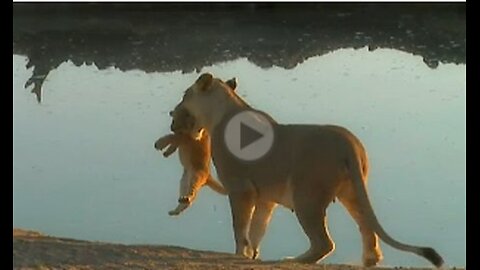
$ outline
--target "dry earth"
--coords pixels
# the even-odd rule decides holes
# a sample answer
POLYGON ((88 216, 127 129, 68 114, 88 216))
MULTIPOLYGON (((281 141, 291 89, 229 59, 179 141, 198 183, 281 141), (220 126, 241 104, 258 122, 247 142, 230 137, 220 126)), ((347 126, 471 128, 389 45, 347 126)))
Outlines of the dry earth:
MULTIPOLYGON (((244 259, 231 254, 197 250, 193 250, 181 247, 156 245, 128 245, 86 241, 48 236, 38 232, 13 228, 13 249, 14 269, 79 269, 182 269, 205 270, 230 269, 251 270, 270 270, 274 269, 283 270, 291 269, 306 270, 357 270, 366 269, 359 266, 326 264, 309 265, 281 262, 263 262, 244 259)), ((376 270, 408 269, 413 270, 423 270, 428 268, 377 267, 376 270)), ((451 268, 460 270, 464 268, 451 268)))

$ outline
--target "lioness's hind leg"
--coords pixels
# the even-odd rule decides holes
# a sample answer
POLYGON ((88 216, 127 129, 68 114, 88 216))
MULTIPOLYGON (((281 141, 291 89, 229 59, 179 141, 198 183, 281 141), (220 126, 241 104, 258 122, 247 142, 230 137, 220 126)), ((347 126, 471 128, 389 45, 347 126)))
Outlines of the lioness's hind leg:
POLYGON ((327 226, 326 208, 332 200, 321 194, 311 194, 312 192, 308 192, 304 193, 298 192, 298 195, 294 195, 295 213, 304 231, 308 237, 310 242, 310 248, 303 254, 295 258, 294 261, 305 263, 314 263, 326 257, 334 250, 335 246, 329 234, 327 226))
POLYGON ((353 184, 349 182, 341 189, 338 195, 339 200, 345 207, 357 224, 362 237, 363 251, 362 259, 364 266, 375 266, 382 258, 382 253, 379 244, 378 237, 370 227, 368 223, 367 217, 363 215, 363 212, 357 198, 356 194, 352 185, 353 184))

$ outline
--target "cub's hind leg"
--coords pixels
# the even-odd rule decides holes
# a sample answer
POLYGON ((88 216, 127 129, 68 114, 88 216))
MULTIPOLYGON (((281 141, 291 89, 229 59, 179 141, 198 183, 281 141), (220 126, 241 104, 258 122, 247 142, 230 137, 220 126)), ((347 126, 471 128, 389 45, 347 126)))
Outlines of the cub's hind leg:
POLYGON ((178 203, 177 207, 173 210, 169 211, 169 215, 178 215, 190 206, 191 202, 187 199, 186 195, 190 194, 189 193, 190 188, 187 170, 184 169, 181 180, 180 181, 180 186, 178 203))
POLYGON ((186 192, 182 194, 186 201, 187 199, 191 205, 196 197, 198 192, 203 186, 207 184, 209 173, 203 170, 198 170, 194 171, 188 171, 187 174, 188 182, 188 186, 186 192))
POLYGON ((206 184, 208 177, 208 173, 203 171, 197 171, 185 170, 181 180, 180 189, 179 204, 176 209, 169 212, 170 215, 178 215, 187 208, 193 203, 199 190, 202 186, 206 184))
POLYGON ((185 200, 180 199, 179 198, 177 207, 175 209, 168 212, 170 214, 168 215, 174 216, 178 215, 190 206, 190 203, 183 201, 185 200))

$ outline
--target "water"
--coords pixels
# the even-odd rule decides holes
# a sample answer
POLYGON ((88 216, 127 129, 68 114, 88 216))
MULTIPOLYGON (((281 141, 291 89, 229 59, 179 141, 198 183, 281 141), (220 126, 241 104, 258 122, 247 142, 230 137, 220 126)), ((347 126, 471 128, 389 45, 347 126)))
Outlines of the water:
MULTIPOLYGON (((166 213, 175 207, 181 168, 176 154, 167 160, 153 149, 153 143, 158 137, 168 133, 170 120, 167 113, 179 100, 184 90, 198 77, 198 73, 145 73, 137 70, 125 72, 112 68, 100 71, 94 66, 76 66, 67 61, 51 72, 43 85, 42 103, 38 104, 33 94, 22 88, 33 71, 25 69, 26 58, 14 54, 14 226, 33 229, 57 236, 122 243, 168 244, 196 249, 233 252, 234 246, 228 199, 206 189, 202 190, 195 204, 176 219, 166 213)), ((238 93, 252 105, 269 113, 278 121, 284 123, 330 123, 346 126, 363 141, 369 154, 371 165, 369 188, 374 209, 387 231, 400 240, 410 243, 434 246, 450 265, 465 266, 466 240, 466 183, 465 65, 441 64, 435 69, 428 68, 420 57, 390 49, 378 49, 372 52, 362 48, 358 50, 344 49, 309 59, 291 70, 276 68, 262 69, 242 59, 202 68, 222 78, 238 77, 239 81, 238 93)), ((262 258, 271 259, 297 255, 307 248, 308 242, 295 217, 288 210, 278 207, 262 244, 262 258)), ((337 250, 323 262, 329 263, 361 263, 360 236, 353 221, 339 204, 335 203, 329 209, 329 228, 337 250)), ((429 266, 424 259, 382 245, 384 252, 384 265, 429 266)))

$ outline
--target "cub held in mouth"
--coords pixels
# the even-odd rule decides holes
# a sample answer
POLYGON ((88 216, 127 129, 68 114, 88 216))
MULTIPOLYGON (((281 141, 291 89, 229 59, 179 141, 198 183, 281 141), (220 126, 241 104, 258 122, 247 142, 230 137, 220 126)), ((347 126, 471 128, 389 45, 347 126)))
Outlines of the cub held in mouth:
MULTIPOLYGON (((164 157, 167 157, 174 153, 178 147, 180 161, 184 169, 180 182, 179 198, 177 207, 169 212, 169 215, 178 215, 192 205, 199 190, 206 185, 219 194, 226 195, 227 193, 222 185, 211 175, 210 170, 211 150, 210 137, 205 129, 197 127, 195 119, 186 109, 177 106, 174 110, 169 113, 172 118, 171 129, 174 133, 169 134, 162 137, 157 140, 154 145, 155 149, 161 151, 165 149, 163 153, 164 157)), ((237 83, 235 77, 226 82, 232 90, 236 89, 237 83)))

